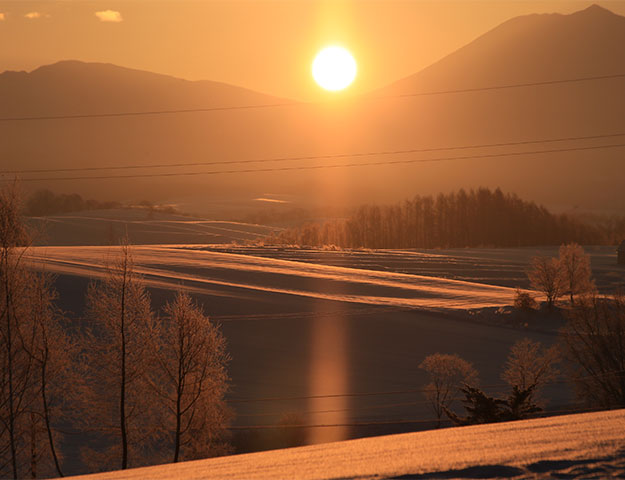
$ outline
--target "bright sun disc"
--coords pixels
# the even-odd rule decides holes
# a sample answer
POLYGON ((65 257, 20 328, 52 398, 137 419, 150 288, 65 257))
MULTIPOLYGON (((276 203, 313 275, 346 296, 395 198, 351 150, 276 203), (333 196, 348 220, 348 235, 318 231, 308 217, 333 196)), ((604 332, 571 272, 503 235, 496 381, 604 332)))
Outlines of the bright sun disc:
POLYGON ((312 67, 312 75, 317 84, 323 88, 330 91, 336 91, 344 89, 352 83, 356 76, 357 70, 356 62, 350 52, 344 48, 336 46, 331 46, 323 49, 318 53, 313 62, 312 67))

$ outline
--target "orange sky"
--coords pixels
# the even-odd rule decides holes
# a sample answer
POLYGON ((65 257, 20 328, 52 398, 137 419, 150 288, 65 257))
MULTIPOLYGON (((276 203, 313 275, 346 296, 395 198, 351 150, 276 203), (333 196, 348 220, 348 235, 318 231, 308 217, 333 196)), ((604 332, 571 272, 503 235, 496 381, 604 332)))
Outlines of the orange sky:
MULTIPOLYGON (((322 94, 310 76, 310 64, 316 52, 326 44, 342 44, 352 51, 358 62, 359 74, 350 91, 354 93, 373 89, 414 73, 511 17, 532 13, 556 12, 569 13, 584 8, 592 3, 587 1, 536 1, 402 0, 339 0, 243 1, 233 0, 161 1, 139 0, 111 1, 0 1, 0 70, 27 70, 63 59, 106 62, 188 78, 217 80, 284 97, 312 100, 322 94)), ((601 5, 625 16, 625 1, 603 1, 601 5)))

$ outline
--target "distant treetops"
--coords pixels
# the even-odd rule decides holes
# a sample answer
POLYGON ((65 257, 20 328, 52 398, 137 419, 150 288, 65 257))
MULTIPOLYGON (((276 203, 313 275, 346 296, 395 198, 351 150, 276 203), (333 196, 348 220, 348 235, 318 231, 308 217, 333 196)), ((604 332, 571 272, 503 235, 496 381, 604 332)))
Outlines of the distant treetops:
POLYGON ((399 204, 383 206, 365 205, 359 207, 345 219, 332 220, 324 223, 309 223, 297 228, 284 231, 268 240, 275 243, 311 246, 335 245, 346 248, 420 248, 489 247, 512 247, 542 245, 557 245, 574 241, 581 244, 612 244, 625 235, 625 218, 615 218, 605 222, 590 223, 569 215, 551 213, 545 207, 523 200, 512 194, 505 194, 499 189, 480 188, 468 191, 462 190, 448 194, 440 194, 436 196, 418 196, 399 204))

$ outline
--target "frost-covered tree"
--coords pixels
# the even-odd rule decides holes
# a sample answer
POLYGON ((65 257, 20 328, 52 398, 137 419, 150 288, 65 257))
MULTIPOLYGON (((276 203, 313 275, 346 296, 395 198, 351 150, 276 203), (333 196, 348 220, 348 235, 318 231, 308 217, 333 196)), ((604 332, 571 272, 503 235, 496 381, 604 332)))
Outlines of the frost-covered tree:
POLYGON ((568 293, 570 297, 570 302, 573 306, 575 296, 586 293, 594 289, 594 284, 592 277, 590 262, 590 257, 586 254, 581 246, 574 243, 562 245, 559 250, 559 261, 564 279, 564 293, 568 293))
POLYGON ((79 412, 77 398, 80 391, 79 387, 82 383, 76 363, 77 350, 74 342, 61 325, 64 320, 61 313, 55 305, 57 295, 52 285, 53 277, 44 271, 30 273, 30 295, 28 300, 30 308, 32 342, 25 346, 33 362, 34 387, 36 396, 31 412, 32 416, 31 449, 31 476, 35 477, 37 472, 46 475, 53 474, 63 476, 61 465, 61 456, 58 446, 60 434, 58 430, 58 423, 68 419, 67 411, 74 415, 79 412), (37 469, 32 463, 37 463, 37 469))
POLYGON ((28 273, 23 263, 23 252, 20 247, 27 243, 27 234, 20 217, 20 204, 17 186, 13 184, 0 190, 0 367, 0 476, 18 478, 28 464, 27 455, 26 429, 29 422, 28 412, 32 401, 32 373, 33 361, 23 346, 24 342, 28 345, 32 340, 30 336, 31 329, 28 305, 24 300, 28 295, 28 273))
POLYGON ((154 332, 154 320, 149 297, 142 279, 136 272, 130 247, 126 241, 120 248, 119 254, 108 266, 102 281, 92 283, 89 287, 86 300, 88 317, 91 323, 84 350, 91 370, 90 385, 92 389, 90 426, 99 428, 109 439, 110 447, 102 451, 100 457, 95 453, 91 453, 92 459, 105 463, 107 468, 112 467, 115 460, 122 469, 149 463, 151 441, 157 434, 154 424, 154 399, 148 387, 147 374, 150 364, 152 339, 154 332))
POLYGON ((527 390, 531 385, 535 386, 530 393, 539 392, 542 386, 555 378, 558 374, 557 364, 560 357, 560 353, 557 345, 546 349, 541 343, 525 338, 516 342, 511 348, 501 376, 503 380, 512 387, 517 387, 522 391, 527 390))
POLYGON ((527 274, 532 288, 543 293, 547 299, 548 308, 552 308, 554 303, 562 294, 565 288, 565 279, 563 269, 558 259, 554 258, 540 257, 536 257, 532 259, 530 269, 527 274))
POLYGON ((223 397, 228 389, 228 377, 226 368, 230 358, 226 350, 226 342, 218 327, 205 316, 201 308, 184 292, 178 292, 175 298, 165 306, 165 318, 159 323, 158 334, 153 337, 156 366, 151 371, 151 385, 156 394, 156 398, 163 407, 163 430, 166 437, 171 440, 173 448, 172 461, 187 460, 207 457, 224 451, 225 446, 223 438, 230 416, 223 397))
POLYGON ((424 392, 426 397, 430 402, 438 420, 438 426, 440 427, 441 419, 443 414, 450 406, 463 384, 476 384, 478 380, 478 374, 472 364, 455 354, 446 354, 436 353, 426 357, 418 367, 428 372, 430 381, 426 386, 424 392))
POLYGON ((0 434, 0 477, 17 478, 62 475, 60 459, 56 445, 60 433, 56 430, 62 415, 60 404, 70 398, 71 387, 67 389, 65 373, 71 370, 69 363, 73 350, 66 340, 54 302, 56 297, 50 276, 45 273, 34 271, 36 266, 27 264, 24 259, 28 249, 28 236, 20 215, 20 203, 16 184, 0 189, 0 434))

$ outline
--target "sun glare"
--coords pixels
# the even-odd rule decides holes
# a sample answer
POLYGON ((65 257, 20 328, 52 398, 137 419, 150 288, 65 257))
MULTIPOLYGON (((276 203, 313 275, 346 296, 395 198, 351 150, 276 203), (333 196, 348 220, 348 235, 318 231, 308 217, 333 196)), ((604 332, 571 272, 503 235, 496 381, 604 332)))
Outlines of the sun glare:
POLYGON ((357 69, 356 61, 349 51, 342 47, 336 46, 331 46, 323 49, 318 53, 313 62, 312 67, 312 74, 314 79, 319 86, 326 90, 333 91, 343 90, 351 84, 356 77, 357 69))

